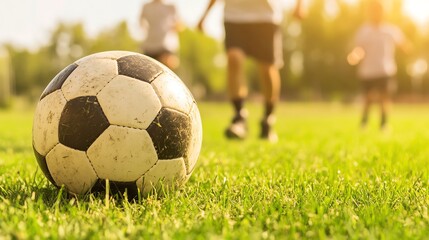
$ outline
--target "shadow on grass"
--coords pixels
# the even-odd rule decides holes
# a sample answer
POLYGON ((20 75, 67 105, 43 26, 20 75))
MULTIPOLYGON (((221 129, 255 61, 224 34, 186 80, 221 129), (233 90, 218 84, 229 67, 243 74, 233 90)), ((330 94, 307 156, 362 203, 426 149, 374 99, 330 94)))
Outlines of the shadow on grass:
POLYGON ((24 206, 28 201, 32 201, 38 204, 42 204, 47 208, 53 208, 60 205, 67 206, 72 201, 84 203, 98 202, 98 204, 108 205, 110 203, 114 203, 114 205, 120 207, 126 204, 144 204, 148 199, 155 200, 162 200, 169 196, 175 190, 167 191, 153 191, 149 194, 144 196, 138 190, 135 184, 127 183, 114 183, 106 184, 106 181, 102 180, 97 181, 97 182, 89 193, 82 195, 76 195, 68 193, 64 187, 58 188, 51 183, 45 178, 40 176, 40 172, 37 170, 31 179, 25 179, 18 177, 9 180, 5 183, 0 183, 0 203, 5 201, 15 206, 24 206))
POLYGON ((44 205, 51 206, 56 202, 59 190, 53 186, 48 186, 46 181, 40 182, 35 184, 33 183, 29 184, 20 180, 22 179, 18 179, 13 182, 9 182, 0 186, 0 201, 7 201, 11 204, 16 205, 24 205, 26 201, 30 199, 33 201, 43 201, 44 205))

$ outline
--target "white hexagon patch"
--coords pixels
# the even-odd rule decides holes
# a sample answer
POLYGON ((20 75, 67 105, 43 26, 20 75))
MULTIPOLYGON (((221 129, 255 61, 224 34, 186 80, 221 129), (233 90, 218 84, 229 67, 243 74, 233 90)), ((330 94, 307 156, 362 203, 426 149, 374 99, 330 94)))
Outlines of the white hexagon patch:
POLYGON ((95 95, 109 83, 114 77, 118 75, 118 68, 116 60, 107 59, 103 59, 91 58, 86 61, 80 63, 78 67, 73 71, 64 83, 62 87, 62 90, 67 100, 70 100, 77 97, 86 96, 91 96, 95 95))
POLYGON ((175 110, 180 111, 187 114, 191 109, 194 99, 190 92, 183 82, 176 76, 168 73, 165 73, 157 77, 152 83, 151 83, 156 92, 160 97, 163 106, 166 107, 171 108, 175 110))
POLYGON ((108 179, 112 181, 127 182, 135 181, 153 166, 157 161, 157 154, 149 134, 144 130, 115 126, 112 125, 100 135, 100 136, 91 146, 87 151, 89 159, 98 175, 101 179, 108 179))
POLYGON ((57 186, 64 186, 69 192, 77 194, 83 194, 89 191, 98 179, 85 152, 80 151, 69 148, 59 143, 55 148, 50 151, 46 157, 46 160, 49 171, 57 186))
POLYGON ((145 195, 149 193, 153 190, 160 190, 162 189, 167 190, 173 187, 178 187, 184 184, 187 180, 186 166, 185 166, 183 158, 177 158, 179 159, 167 160, 158 160, 155 166, 148 171, 145 175, 138 179, 136 183, 141 192, 145 195))
POLYGON ((192 131, 191 129, 191 136, 189 146, 185 156, 186 156, 185 162, 187 166, 187 170, 188 174, 192 173, 193 169, 194 169, 198 159, 200 152, 202 144, 203 132, 201 119, 199 111, 197 105, 194 103, 190 114, 192 131))
POLYGON ((119 75, 112 80, 97 96, 104 113, 111 124, 129 127, 133 128, 146 129, 156 117, 161 108, 161 103, 152 86, 148 83, 125 76, 119 75))
POLYGON ((59 143, 58 132, 58 128, 61 115, 63 109, 66 104, 66 100, 60 91, 56 91, 43 98, 37 105, 34 117, 33 126, 33 140, 34 146, 38 153, 44 156, 57 144, 59 143))
POLYGON ((134 55, 137 53, 125 51, 104 51, 106 52, 101 52, 93 54, 90 55, 82 58, 75 62, 79 65, 86 63, 84 62, 89 61, 95 59, 107 59, 116 60, 122 57, 130 55, 134 55))

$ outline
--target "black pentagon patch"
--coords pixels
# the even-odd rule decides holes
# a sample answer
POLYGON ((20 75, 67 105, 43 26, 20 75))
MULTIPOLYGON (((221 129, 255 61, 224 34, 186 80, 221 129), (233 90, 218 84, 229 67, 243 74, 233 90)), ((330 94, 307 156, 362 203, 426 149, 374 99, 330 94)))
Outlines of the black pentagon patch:
POLYGON ((130 55, 118 59, 118 69, 119 75, 123 75, 150 83, 160 75, 163 71, 162 67, 156 62, 147 57, 139 55, 130 55))
POLYGON ((46 160, 46 157, 41 155, 41 154, 37 152, 33 145, 33 150, 36 157, 36 159, 41 169, 44 174, 52 184, 56 185, 55 181, 54 180, 49 171, 46 160))
POLYGON ((86 151, 94 141, 98 138, 101 133, 109 127, 109 123, 101 108, 100 104, 95 96, 86 96, 73 99, 66 104, 61 115, 59 126, 59 141, 66 146, 77 150, 86 151))
MULTIPOLYGON (((137 197, 138 195, 138 188, 136 182, 121 182, 109 181, 110 189, 110 193, 113 195, 122 194, 126 193, 129 198, 129 199, 133 199, 137 197)), ((94 185, 91 190, 91 192, 105 192, 106 190, 106 180, 100 179, 94 184, 94 185)))
POLYGON ((191 127, 190 118, 186 115, 180 112, 171 109, 163 108, 148 128, 147 131, 150 135, 157 153, 160 160, 166 160, 179 158, 184 156, 188 147, 190 142, 191 132, 191 127))
POLYGON ((43 92, 40 98, 41 101, 44 97, 45 97, 51 93, 52 93, 61 88, 65 81, 69 76, 78 66, 76 63, 73 63, 61 71, 60 73, 56 75, 52 81, 51 81, 43 92))

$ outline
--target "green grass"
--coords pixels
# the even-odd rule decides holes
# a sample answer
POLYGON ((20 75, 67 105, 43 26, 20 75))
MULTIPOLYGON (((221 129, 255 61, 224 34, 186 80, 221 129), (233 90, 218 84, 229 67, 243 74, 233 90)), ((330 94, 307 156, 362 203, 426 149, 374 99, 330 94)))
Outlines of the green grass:
POLYGON ((99 239, 172 239, 302 239, 429 239, 429 195, 428 191, 429 175, 429 106, 396 106, 391 118, 392 132, 380 133, 377 128, 378 117, 374 111, 370 127, 364 133, 358 129, 359 106, 331 104, 284 104, 278 110, 277 130, 281 138, 278 144, 270 144, 257 139, 259 117, 262 110, 256 105, 250 105, 250 126, 252 131, 249 139, 244 141, 226 141, 223 137, 223 129, 228 122, 231 111, 228 105, 208 104, 200 104, 204 128, 204 142, 198 165, 189 182, 179 191, 173 192, 161 199, 152 196, 137 202, 128 202, 119 197, 106 199, 99 195, 84 196, 77 199, 68 197, 48 183, 37 166, 31 147, 32 112, 20 110, 10 111, 0 111, 0 239, 32 238, 99 239))

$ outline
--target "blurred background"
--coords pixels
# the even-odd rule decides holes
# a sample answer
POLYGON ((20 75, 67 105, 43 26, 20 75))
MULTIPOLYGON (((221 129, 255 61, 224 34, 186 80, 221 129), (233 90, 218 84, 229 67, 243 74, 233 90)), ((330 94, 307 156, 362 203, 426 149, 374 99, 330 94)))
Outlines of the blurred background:
MULTIPOLYGON (((36 0, 0 0, 0 106, 4 107, 9 106, 15 97, 25 98, 31 101, 36 100, 49 82, 59 71, 72 62, 88 54, 109 50, 126 50, 140 52, 144 33, 139 27, 139 15, 143 4, 148 1, 136 0, 119 1, 109 0, 36 0)), ((303 21, 293 20, 291 16, 293 1, 283 0, 285 5, 286 17, 282 25, 284 36, 284 55, 285 67, 281 70, 282 80, 282 97, 290 101, 336 101, 348 103, 359 100, 359 83, 355 76, 356 69, 347 64, 346 57, 352 46, 351 42, 358 27, 365 19, 362 0, 309 0, 305 1, 306 17, 303 21)), ((223 48, 222 0, 217 3, 206 22, 207 35, 197 31, 195 27, 209 0, 171 0, 177 7, 181 18, 186 27, 180 34, 180 66, 177 73, 193 92, 196 98, 204 100, 221 100, 226 99, 224 78, 225 74, 226 60, 223 48)), ((398 72, 398 89, 394 100, 404 102, 428 102, 429 84, 428 66, 429 54, 429 2, 425 0, 389 0, 388 19, 402 29, 413 46, 412 54, 397 53, 398 72)), ((258 89, 257 75, 250 60, 247 72, 251 88, 258 89)))

